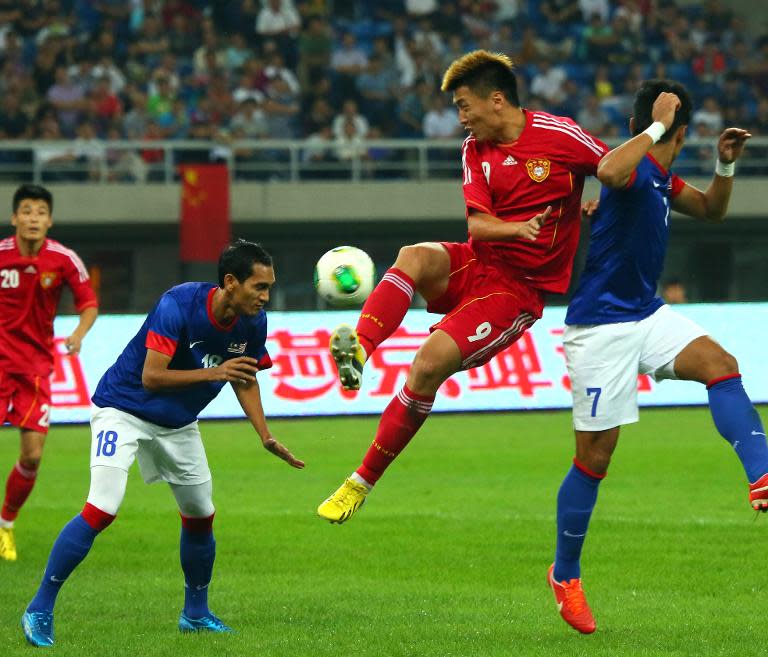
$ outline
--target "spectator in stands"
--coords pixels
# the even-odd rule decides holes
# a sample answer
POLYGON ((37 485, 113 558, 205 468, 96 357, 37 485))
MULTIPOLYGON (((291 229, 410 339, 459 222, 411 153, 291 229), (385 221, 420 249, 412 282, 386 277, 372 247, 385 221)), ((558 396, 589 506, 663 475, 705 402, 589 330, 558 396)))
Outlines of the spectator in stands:
POLYGON ((330 64, 333 45, 330 25, 325 19, 319 16, 311 16, 308 20, 306 29, 302 31, 297 40, 298 60, 297 73, 302 88, 307 88, 311 79, 322 76, 330 64))
POLYGON ((291 68, 296 65, 296 41, 301 23, 300 17, 293 5, 292 0, 267 0, 258 15, 255 28, 256 33, 263 38, 270 38, 277 42, 280 50, 291 68))
POLYGON ((156 81, 157 87, 157 91, 148 97, 147 104, 147 113, 151 120, 157 124, 164 135, 169 133, 173 122, 173 105, 175 97, 167 77, 161 76, 156 81))
POLYGON ((57 110, 60 127, 64 136, 70 137, 74 135, 75 128, 81 113, 86 107, 85 95, 83 87, 72 82, 65 66, 59 66, 56 70, 56 83, 49 88, 46 95, 47 99, 57 110))
POLYGON ((391 68, 385 68, 381 59, 378 55, 374 54, 369 59, 367 70, 357 78, 357 89, 361 102, 361 108, 366 117, 386 133, 391 134, 394 125, 397 93, 397 81, 391 68))
POLYGON ((428 57, 439 58, 444 54, 446 47, 443 37, 433 28, 432 21, 429 17, 424 17, 419 20, 416 28, 412 34, 412 41, 415 47, 424 52, 428 57))
POLYGON ((334 73, 335 93, 337 97, 355 97, 356 91, 356 77, 364 71, 368 63, 367 56, 363 49, 358 46, 355 34, 348 32, 342 36, 340 47, 333 52, 330 63, 334 73))
POLYGON ((123 122, 123 129, 125 134, 128 139, 142 139, 147 131, 147 125, 150 120, 147 110, 148 98, 136 85, 129 84, 126 88, 125 99, 126 97, 126 113, 123 122))
POLYGON ((108 127, 118 122, 122 119, 122 104, 118 96, 111 91, 111 83, 109 78, 102 77, 97 79, 91 90, 89 97, 90 107, 89 114, 94 117, 97 122, 99 134, 105 134, 108 127))
POLYGON ((613 31, 612 26, 604 21, 599 13, 595 13, 590 16, 589 21, 582 30, 581 35, 581 40, 578 51, 580 58, 585 60, 590 63, 598 64, 605 61, 606 52, 611 50, 616 43, 616 38, 613 31))
POLYGON ((343 102, 341 114, 335 117, 332 126, 334 137, 338 139, 346 138, 348 135, 348 131, 345 126, 352 124, 355 128, 355 134, 362 139, 366 137, 370 127, 368 119, 359 113, 357 102, 353 99, 348 99, 343 102))
POLYGON ((219 39, 215 32, 210 32, 203 37, 203 44, 194 51, 192 60, 195 73, 200 77, 207 78, 210 74, 210 70, 216 70, 223 69, 226 63, 226 53, 220 46, 219 39))
POLYGON ((244 35, 236 32, 230 35, 228 44, 225 49, 225 70, 229 73, 239 72, 242 68, 247 60, 252 56, 252 50, 248 47, 244 35))
POLYGON ((543 98, 548 105, 559 105, 564 99, 564 91, 563 86, 567 76, 563 67, 553 65, 549 58, 545 57, 540 57, 538 64, 538 70, 532 80, 530 89, 532 93, 537 95, 543 98))
POLYGON ((317 133, 326 125, 331 125, 335 115, 335 111, 326 97, 320 96, 309 96, 304 99, 309 101, 309 105, 304 105, 306 109, 302 113, 303 124, 304 128, 303 133, 307 135, 317 133))
POLYGON ((163 53, 167 52, 169 48, 169 42, 164 32, 160 19, 150 14, 145 17, 141 29, 131 40, 128 46, 128 54, 131 59, 149 70, 158 64, 163 53))
POLYGON ((584 100, 582 108, 577 112, 576 122, 589 133, 599 137, 603 136, 610 121, 610 119, 606 112, 601 108, 599 100, 595 94, 588 94, 584 100))
POLYGON ((302 161, 304 165, 302 177, 308 179, 325 179, 337 177, 339 172, 333 169, 333 165, 338 163, 337 145, 334 140, 333 131, 330 125, 325 125, 308 137, 305 143, 305 147, 302 152, 302 161))
POLYGON ((539 7, 542 16, 545 20, 545 26, 548 36, 552 38, 561 38, 566 35, 571 34, 578 25, 581 18, 581 10, 578 0, 541 0, 539 7))
POLYGON ((694 112, 691 118, 692 124, 704 124, 709 127, 713 135, 719 135, 723 128, 724 123, 721 109, 717 99, 715 97, 709 96, 703 100, 701 107, 694 112))
POLYGON ((423 137, 423 126, 424 118, 430 106, 432 98, 436 92, 428 81, 422 78, 418 80, 414 88, 402 97, 397 111, 400 124, 399 137, 423 137))
POLYGON ((246 97, 239 105, 238 110, 231 120, 230 127, 233 133, 241 134, 243 138, 252 139, 261 139, 270 136, 266 113, 253 97, 246 97))
POLYGON ((20 110, 20 99, 14 94, 6 94, 2 96, 0 114, 0 133, 3 139, 27 139, 31 138, 33 133, 31 122, 26 114, 20 110))
POLYGON ((168 43, 169 51, 173 54, 183 59, 191 59, 192 56, 199 42, 193 28, 190 24, 188 16, 184 13, 180 12, 172 15, 170 20, 170 24, 166 26, 166 34, 168 43))
POLYGON ((456 111, 448 102, 447 98, 442 94, 438 94, 433 97, 430 107, 424 117, 422 130, 425 137, 432 139, 442 139, 459 137, 463 132, 463 127, 459 124, 456 111))
POLYGON ((263 98, 269 83, 269 78, 265 70, 264 62, 262 58, 252 57, 245 62, 238 86, 234 93, 235 100, 239 102, 250 96, 254 98, 258 101, 263 98))
POLYGON ((291 139, 297 137, 298 115, 300 107, 298 94, 283 77, 275 77, 270 83, 267 89, 266 100, 263 107, 266 117, 268 128, 268 137, 274 139, 291 139))
POLYGON ((707 39, 700 53, 693 58, 692 65, 693 71, 697 78, 700 82, 712 85, 719 85, 723 83, 726 69, 726 61, 723 53, 720 49, 718 40, 713 37, 707 39))
POLYGON ((336 156, 339 161, 348 162, 357 158, 363 157, 366 153, 365 138, 359 134, 359 130, 354 120, 348 117, 344 117, 338 133, 334 125, 335 141, 335 148, 336 156))
POLYGON ((93 181, 100 179, 105 160, 106 151, 104 142, 97 137, 95 126, 90 121, 84 120, 78 124, 76 134, 77 136, 73 143, 72 153, 78 165, 75 178, 82 181, 88 180, 93 181))

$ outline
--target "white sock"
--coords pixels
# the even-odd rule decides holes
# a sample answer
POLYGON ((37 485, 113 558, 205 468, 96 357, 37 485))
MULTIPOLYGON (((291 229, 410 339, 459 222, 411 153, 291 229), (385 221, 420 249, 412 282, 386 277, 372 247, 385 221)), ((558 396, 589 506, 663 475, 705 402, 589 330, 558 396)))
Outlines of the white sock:
POLYGON ((12 521, 6 520, 1 517, 0 518, 0 528, 13 528, 14 526, 14 521, 12 521))
POLYGON ((353 472, 349 477, 349 479, 364 486, 369 490, 373 489, 373 484, 369 483, 356 472, 353 472))

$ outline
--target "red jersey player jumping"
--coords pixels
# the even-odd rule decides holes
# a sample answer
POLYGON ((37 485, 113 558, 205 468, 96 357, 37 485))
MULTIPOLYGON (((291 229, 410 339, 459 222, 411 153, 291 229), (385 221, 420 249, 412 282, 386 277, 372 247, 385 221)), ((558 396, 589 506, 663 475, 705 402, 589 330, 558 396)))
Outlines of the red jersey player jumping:
POLYGON ((41 186, 24 184, 14 192, 11 223, 16 229, 15 235, 0 241, 0 425, 7 421, 20 429, 20 457, 8 476, 4 501, 0 515, 0 559, 12 561, 17 557, 13 529, 14 521, 34 486, 48 428, 51 405, 50 376, 53 370, 53 322, 64 283, 72 290, 80 321, 74 332, 66 339, 65 344, 70 353, 79 353, 82 340, 96 319, 98 304, 85 267, 75 252, 48 238, 47 234, 52 224, 53 197, 49 190, 41 186))
POLYGON ((419 348, 402 389, 383 412, 374 441, 359 468, 317 509, 320 516, 332 522, 343 523, 361 506, 374 484, 420 428, 430 411, 439 386, 455 372, 480 366, 513 343, 541 316, 546 292, 564 293, 568 286, 579 235, 581 195, 585 176, 594 175, 607 147, 567 118, 521 108, 511 59, 479 49, 456 59, 447 69, 440 89, 452 92, 461 123, 471 133, 462 146, 463 186, 470 239, 464 243, 423 243, 404 247, 364 305, 355 330, 342 324, 331 336, 331 352, 336 362, 343 388, 359 389, 363 365, 369 356, 402 322, 416 290, 427 300, 429 311, 446 315, 431 328, 431 335, 419 348))

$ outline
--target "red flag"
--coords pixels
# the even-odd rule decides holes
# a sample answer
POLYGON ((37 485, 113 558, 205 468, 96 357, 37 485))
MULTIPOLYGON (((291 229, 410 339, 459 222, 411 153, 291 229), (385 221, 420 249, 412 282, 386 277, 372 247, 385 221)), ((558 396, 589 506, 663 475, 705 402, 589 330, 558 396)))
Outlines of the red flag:
POLYGON ((182 191, 180 213, 180 257, 182 262, 217 262, 221 251, 231 240, 229 186, 228 171, 224 164, 191 164, 179 166, 182 184, 182 191))

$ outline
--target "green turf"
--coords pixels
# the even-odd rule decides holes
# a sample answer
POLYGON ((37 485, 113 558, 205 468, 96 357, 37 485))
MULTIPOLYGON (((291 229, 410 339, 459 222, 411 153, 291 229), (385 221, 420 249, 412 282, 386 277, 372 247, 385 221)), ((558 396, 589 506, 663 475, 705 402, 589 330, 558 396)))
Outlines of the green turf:
MULTIPOLYGON (((245 423, 209 423, 202 425, 215 482, 218 554, 211 594, 211 608, 239 631, 235 636, 179 636, 175 626, 182 599, 182 578, 178 562, 179 521, 165 485, 144 486, 134 470, 120 518, 101 538, 62 591, 56 613, 56 656, 155 656, 244 655, 299 657, 491 656, 758 655, 766 644, 761 616, 765 594, 765 520, 748 510, 744 474, 727 444, 715 434, 707 409, 643 411, 641 423, 625 430, 594 516, 583 563, 586 589, 599 626, 596 635, 579 636, 560 620, 544 578, 553 554, 555 497, 571 457, 570 417, 567 412, 434 416, 387 474, 360 513, 344 526, 331 525, 314 516, 316 507, 358 463, 375 427, 375 418, 273 421, 273 430, 308 466, 303 472, 291 469, 258 447, 257 439, 245 423)), ((39 485, 16 524, 20 561, 0 564, 0 655, 29 654, 18 625, 21 613, 35 590, 57 531, 82 507, 87 488, 88 427, 53 428, 39 485)), ((16 432, 0 431, 0 467, 2 478, 16 456, 16 432)))

